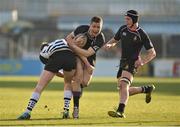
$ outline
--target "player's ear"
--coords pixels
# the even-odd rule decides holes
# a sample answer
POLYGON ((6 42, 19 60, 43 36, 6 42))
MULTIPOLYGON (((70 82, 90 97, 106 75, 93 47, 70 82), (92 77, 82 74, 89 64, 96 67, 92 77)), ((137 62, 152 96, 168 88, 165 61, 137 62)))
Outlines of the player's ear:
POLYGON ((42 49, 46 46, 48 46, 48 42, 42 42, 42 43, 40 47, 40 51, 42 51, 42 49))

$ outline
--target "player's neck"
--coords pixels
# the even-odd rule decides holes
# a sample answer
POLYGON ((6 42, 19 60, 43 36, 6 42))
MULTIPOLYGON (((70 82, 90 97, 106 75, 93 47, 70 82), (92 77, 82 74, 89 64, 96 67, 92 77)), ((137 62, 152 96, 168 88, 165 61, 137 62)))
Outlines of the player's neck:
POLYGON ((134 23, 132 27, 127 27, 132 31, 136 31, 138 27, 138 23, 135 23, 135 25, 134 23))

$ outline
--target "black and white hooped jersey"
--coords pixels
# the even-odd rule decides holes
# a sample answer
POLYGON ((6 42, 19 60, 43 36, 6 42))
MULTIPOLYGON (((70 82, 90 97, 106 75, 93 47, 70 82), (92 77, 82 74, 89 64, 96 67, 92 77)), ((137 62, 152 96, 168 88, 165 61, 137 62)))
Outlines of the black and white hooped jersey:
POLYGON ((43 46, 45 47, 41 50, 40 55, 43 57, 48 59, 52 54, 58 51, 67 50, 71 51, 71 50, 68 45, 65 39, 59 39, 54 41, 50 43, 49 42, 47 46, 43 46))

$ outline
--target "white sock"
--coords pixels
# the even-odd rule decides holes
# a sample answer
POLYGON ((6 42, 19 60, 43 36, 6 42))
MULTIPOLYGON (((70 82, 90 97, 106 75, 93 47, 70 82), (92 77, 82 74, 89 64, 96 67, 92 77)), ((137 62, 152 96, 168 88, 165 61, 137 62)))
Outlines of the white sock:
POLYGON ((69 110, 71 98, 72 98, 72 91, 68 90, 65 90, 64 93, 64 110, 69 110))
POLYGON ((35 106, 35 105, 38 101, 40 97, 40 94, 36 92, 33 92, 28 104, 27 108, 25 112, 30 113, 35 106))

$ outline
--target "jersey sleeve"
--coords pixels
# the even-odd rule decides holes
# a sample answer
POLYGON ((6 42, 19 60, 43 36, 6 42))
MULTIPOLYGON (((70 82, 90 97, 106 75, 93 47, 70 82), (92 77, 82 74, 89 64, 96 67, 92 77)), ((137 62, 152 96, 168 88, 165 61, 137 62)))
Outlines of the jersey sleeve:
POLYGON ((143 31, 142 34, 142 41, 144 46, 146 50, 148 50, 154 47, 149 37, 145 31, 143 31))
POLYGON ((119 41, 121 38, 121 33, 125 26, 121 26, 117 32, 116 33, 114 37, 115 40, 119 41))
POLYGON ((101 47, 102 47, 105 42, 105 38, 103 33, 101 33, 100 36, 98 36, 96 40, 93 42, 91 46, 96 53, 101 47))
POLYGON ((78 34, 87 32, 89 28, 89 26, 83 25, 79 26, 73 31, 74 36, 78 35, 78 34))

